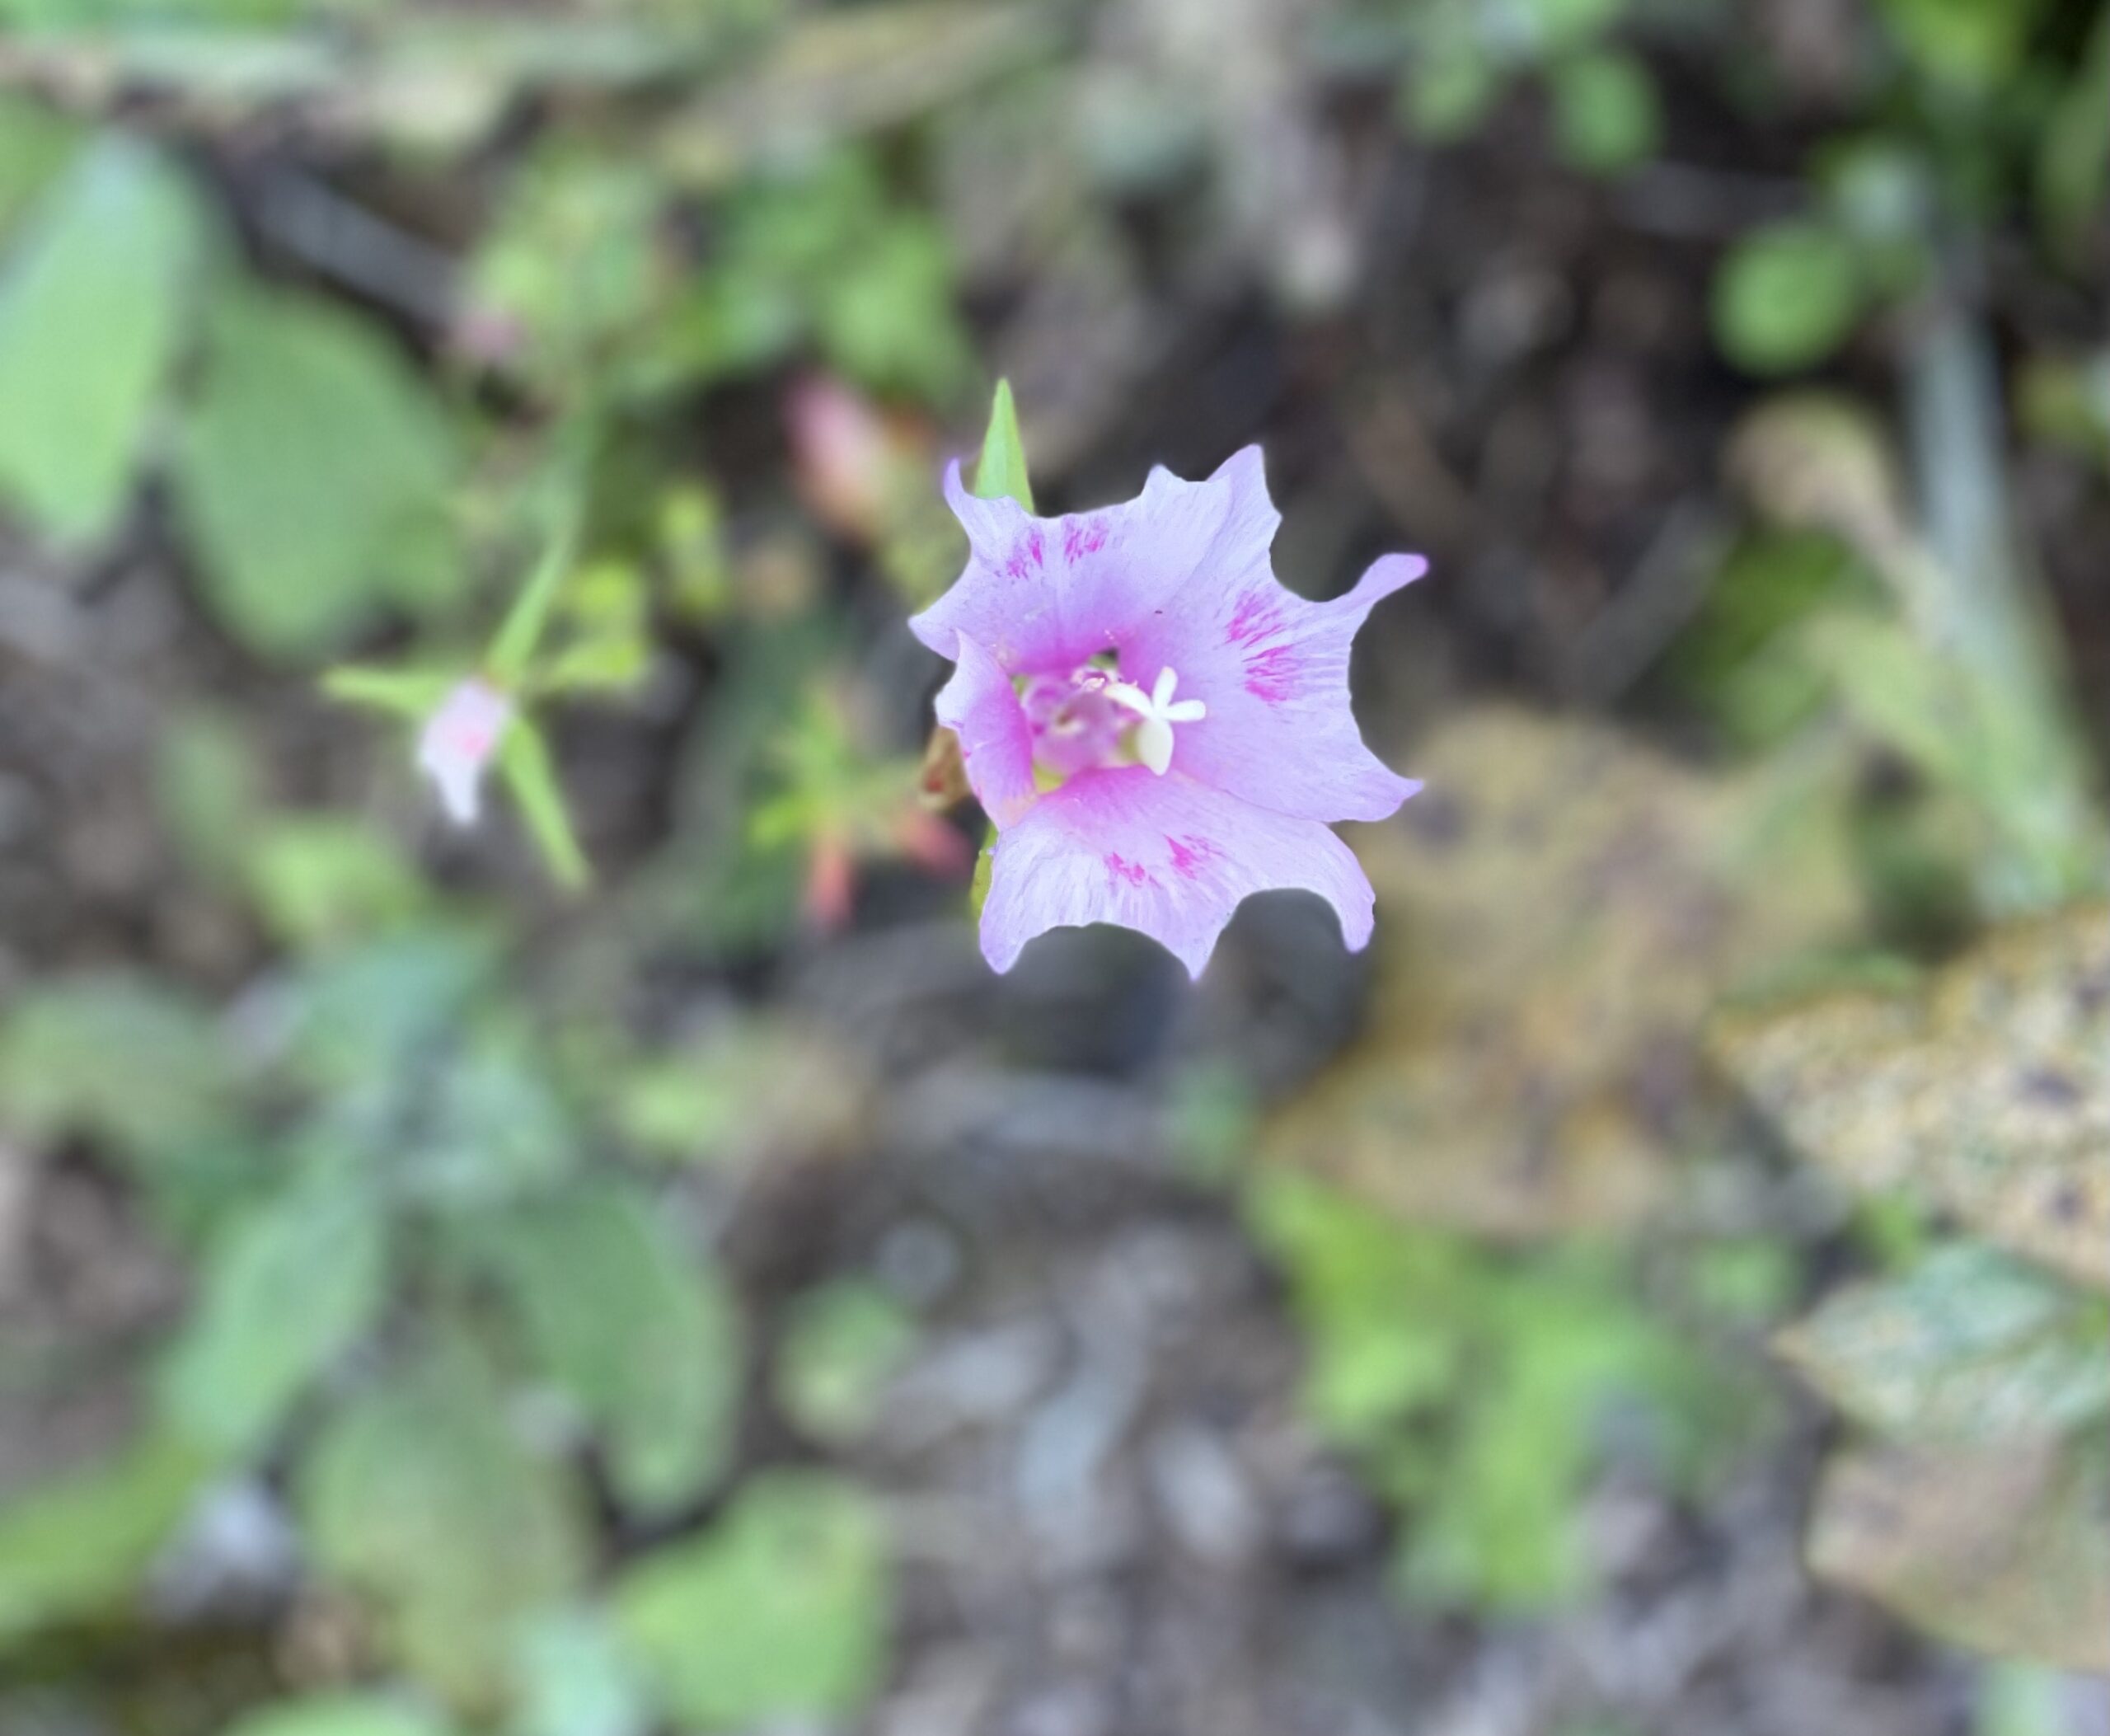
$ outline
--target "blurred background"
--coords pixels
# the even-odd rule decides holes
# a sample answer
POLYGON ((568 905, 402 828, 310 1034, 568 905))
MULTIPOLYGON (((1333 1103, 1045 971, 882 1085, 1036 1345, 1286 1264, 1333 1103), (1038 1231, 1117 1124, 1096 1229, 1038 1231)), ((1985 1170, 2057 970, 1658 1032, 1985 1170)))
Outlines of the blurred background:
POLYGON ((0 0, 0 1731, 6 1736, 2105 1736, 2110 1710, 2110 11, 2096 0, 589 0, 538 7, 385 0, 0 0), (1346 829, 1379 889, 1376 943, 1352 956, 1315 899, 1276 893, 1244 908, 1199 986, 1139 936, 1063 930, 992 977, 968 914, 982 819, 924 791, 935 659, 904 628, 964 558, 936 476, 980 445, 996 378, 1012 382, 1040 509, 1096 505, 1264 443, 1287 584, 1330 597, 1389 549, 1433 561, 1357 642, 1357 714, 1380 754, 1429 786, 1393 823, 1346 829), (521 700, 476 825, 453 828, 415 763, 420 719, 478 669, 521 700))

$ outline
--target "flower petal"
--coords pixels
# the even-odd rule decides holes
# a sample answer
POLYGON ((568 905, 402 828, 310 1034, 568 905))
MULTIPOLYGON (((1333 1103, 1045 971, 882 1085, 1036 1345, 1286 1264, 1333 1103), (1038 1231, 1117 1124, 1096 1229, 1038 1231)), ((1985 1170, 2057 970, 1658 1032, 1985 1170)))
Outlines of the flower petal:
POLYGON ((956 670, 934 701, 936 720, 957 734, 965 776, 982 805, 1000 831, 1016 823, 1036 800, 1031 727, 1010 680, 988 651, 964 632, 955 636, 956 670))
POLYGON ((1179 771, 1257 805, 1290 815, 1329 820, 1377 820, 1390 815, 1419 786, 1386 768, 1364 744, 1352 709, 1348 682, 1351 644, 1374 604, 1424 573, 1427 563, 1416 556, 1393 555, 1376 561, 1350 594, 1325 603, 1311 603, 1282 587, 1264 561, 1256 570, 1203 570, 1123 649, 1124 665, 1176 669, 1180 692, 1206 702, 1207 717, 1179 730, 1175 762, 1179 771))
POLYGON ((959 580, 937 603, 910 621, 912 630, 932 650, 950 655, 955 631, 984 645, 1007 672, 1066 671, 1132 636, 1199 572, 1240 577, 1264 565, 1279 518, 1267 495, 1259 448, 1250 447, 1234 455, 1203 482, 1182 481, 1160 467, 1152 471, 1140 496, 1126 503, 1053 518, 1036 518, 1009 499, 984 500, 965 492, 957 462, 948 467, 945 485, 948 501, 970 538, 970 556, 959 580))
POLYGON ((1259 808, 1175 772, 1160 778, 1141 766, 1082 776, 1043 799, 997 842, 980 933, 985 956, 996 971, 1008 970, 1028 941, 1053 927, 1109 922, 1138 930, 1162 942, 1198 978, 1240 901, 1253 893, 1280 887, 1315 891, 1334 905, 1349 949, 1360 950, 1372 934, 1374 897, 1369 881, 1352 852, 1321 823, 1259 808))
POLYGON ((457 826, 472 825, 479 817, 481 781, 485 769, 513 718, 513 705, 504 694, 481 680, 471 677, 457 683, 429 716, 420 734, 416 755, 419 769, 434 781, 449 819, 457 826))

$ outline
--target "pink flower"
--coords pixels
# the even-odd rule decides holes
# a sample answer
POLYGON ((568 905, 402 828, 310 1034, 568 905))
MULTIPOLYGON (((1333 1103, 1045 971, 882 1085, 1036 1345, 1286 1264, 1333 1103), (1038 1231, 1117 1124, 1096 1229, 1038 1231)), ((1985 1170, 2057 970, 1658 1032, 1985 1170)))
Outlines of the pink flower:
POLYGON ((472 677, 458 683, 427 719, 420 736, 417 756, 419 768, 434 781, 449 818, 457 825, 471 825, 478 816, 482 774, 513 716, 513 706, 504 693, 481 679, 472 677))
POLYGON ((1384 767, 1364 745, 1351 709, 1348 678, 1351 642, 1374 604, 1427 570, 1420 556, 1386 556, 1343 598, 1315 604, 1285 589, 1273 575, 1268 551, 1280 520, 1266 492, 1260 448, 1247 448, 1200 483, 1154 470, 1139 498, 1102 509, 1043 520, 1011 501, 969 496, 951 466, 945 495, 971 541, 968 563, 951 590, 910 623, 919 639, 958 664, 935 703, 938 721, 957 732, 969 783, 999 832, 980 933, 984 954, 996 971, 1008 970, 1028 941, 1053 927, 1112 922, 1152 935, 1198 976, 1236 906, 1247 894, 1280 886, 1314 890, 1334 904, 1351 950, 1370 940, 1374 895, 1362 867, 1327 823, 1384 819, 1420 786, 1384 767))

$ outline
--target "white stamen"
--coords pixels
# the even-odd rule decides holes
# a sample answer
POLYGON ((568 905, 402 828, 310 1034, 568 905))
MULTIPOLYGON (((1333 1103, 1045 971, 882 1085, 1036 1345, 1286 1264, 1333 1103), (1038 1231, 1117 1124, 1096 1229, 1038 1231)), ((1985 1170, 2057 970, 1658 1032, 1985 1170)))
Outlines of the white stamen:
POLYGON ((1198 721, 1207 716, 1207 705, 1199 700, 1173 701, 1179 678, 1169 665, 1160 670, 1151 692, 1146 696, 1139 687, 1124 682, 1110 682, 1105 690, 1110 698, 1138 715, 1134 742, 1137 758, 1156 775, 1163 776, 1170 767, 1174 748, 1173 724, 1198 721))

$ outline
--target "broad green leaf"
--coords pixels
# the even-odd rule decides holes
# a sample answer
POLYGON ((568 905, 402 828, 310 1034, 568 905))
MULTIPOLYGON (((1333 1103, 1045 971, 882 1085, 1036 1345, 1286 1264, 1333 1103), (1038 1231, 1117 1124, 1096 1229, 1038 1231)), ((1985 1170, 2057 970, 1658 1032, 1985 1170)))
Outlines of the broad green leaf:
POLYGON ((1550 76, 1555 138, 1563 158, 1575 167, 1596 174, 1614 174, 1641 162, 1655 150, 1662 125, 1656 89, 1644 65, 1634 56, 1619 50, 1601 49, 1559 63, 1550 76))
POLYGON ((374 331, 328 305, 287 293, 251 291, 226 296, 213 310, 200 390, 176 457, 177 505, 198 556, 203 594, 223 625, 252 650, 270 658, 298 660, 326 652, 391 603, 416 608, 451 594, 461 574, 448 513, 454 443, 436 401, 374 331))
POLYGON ((603 1182, 479 1225, 472 1245, 499 1275, 539 1363, 595 1423, 606 1445, 608 1471, 624 1504, 649 1518, 687 1504, 723 1471, 730 1452, 745 1370, 736 1303, 713 1269, 679 1247, 637 1193, 603 1182))
POLYGON ((167 1153, 218 1131, 228 1119, 234 1096, 234 1064, 208 1010, 162 983, 114 974, 82 976, 32 988, 20 997, 0 1032, 0 1113, 12 1128, 36 1138, 76 1131, 109 1141, 129 1154, 143 1157, 167 1153))
POLYGON ((845 1718, 862 1706, 879 1685, 885 1667, 892 1588, 884 1526, 868 1499, 854 1486, 814 1472, 774 1471, 755 1477, 705 1535, 646 1555, 617 1582, 612 1596, 617 1622, 669 1716, 677 1723, 710 1730, 740 1728, 771 1720, 845 1718))
POLYGON ((12 1640, 41 1625, 91 1616, 120 1605, 135 1595, 139 1579, 182 1518, 207 1472, 205 1459, 193 1446, 172 1436, 148 1433, 126 1447, 115 1458, 21 1490, 0 1513, 0 1640, 12 1640))
POLYGON ((45 196, 8 256, 0 285, 0 492, 48 534, 66 542, 91 540, 107 532, 124 504, 151 410, 176 353, 202 242, 200 219, 190 191, 174 171, 143 146, 114 134, 88 152, 45 196))
POLYGON ((451 1212, 495 1208, 543 1189, 566 1176, 579 1156, 579 1136, 568 1107, 554 1086, 543 1056, 532 1038, 502 1016, 495 1015, 459 1045, 434 1087, 424 1124, 407 1142, 401 1184, 408 1196, 451 1212))
POLYGON ((488 1707, 507 1677, 521 1624, 571 1593, 581 1576, 585 1543, 575 1494, 557 1465, 529 1451, 510 1427, 502 1392, 482 1358, 465 1344, 450 1340, 422 1351, 332 1415, 299 1469, 296 1484, 304 1529, 319 1564, 377 1606, 394 1651, 406 1666, 463 1708, 488 1707))
POLYGON ((208 1255, 198 1304, 171 1352, 162 1392, 171 1422, 199 1443, 227 1455, 247 1455, 260 1449, 307 1386, 367 1330, 383 1300, 387 1270, 387 1235, 377 1199, 334 1178, 304 1180, 232 1225, 208 1255))
POLYGON ((577 842, 546 741, 540 730, 527 717, 518 717, 505 734, 498 753, 500 773, 553 877, 565 889, 578 890, 591 882, 591 869, 577 842))
POLYGON ((2102 1304, 1994 1250, 1960 1241, 1938 1249, 1901 1276, 1858 1284, 1830 1298, 1817 1312, 1783 1335, 1779 1347, 1806 1377, 1856 1419, 1877 1430, 1917 1443, 1983 1445, 2075 1429, 2110 1411, 2110 1316, 2102 1304))
POLYGON ((1864 1592, 1956 1644, 2074 1670, 2110 1673, 2110 1459, 2097 1438, 2062 1450, 2041 1442, 1973 1449, 1863 1448, 1835 1457, 1819 1489, 1807 1550, 1814 1571, 1864 1592))
POLYGON ((846 1279, 828 1283, 796 1299, 777 1345, 773 1382, 779 1404, 795 1424, 823 1443, 852 1441, 874 1424, 888 1382, 911 1351, 917 1337, 915 1317, 890 1292, 870 1283, 846 1279))
POLYGON ((222 1736, 448 1736, 452 1727, 434 1711, 407 1698, 374 1692, 345 1692, 315 1695, 274 1704, 243 1716, 223 1732, 222 1736))
POLYGON ((1732 1074, 1802 1153, 1865 1192, 1901 1189, 1959 1218, 1984 1237, 2098 1288, 2110 1288, 2110 906, 2089 905, 1999 931, 1913 991, 1839 991, 1784 1010, 1740 1015, 1721 1021, 1714 1047, 1732 1074))
POLYGON ((427 927, 371 942, 313 964, 301 975, 292 992, 292 1054, 297 1070, 307 1081, 328 1088, 356 1087, 396 1078, 452 1040, 467 1009, 495 972, 495 948, 490 936, 476 927, 457 924, 427 927))
POLYGON ((1831 228, 1798 219, 1755 231, 1737 242, 1721 263, 1713 287, 1712 316, 1716 338, 1732 363, 1755 374, 1792 373, 1823 361, 1844 342, 1863 313, 1865 295, 1859 263, 1850 242, 1831 228))
POLYGON ((0 96, 0 236, 4 236, 25 213, 78 151, 87 131, 79 120, 34 97, 11 93, 0 96))
POLYGON ((1008 380, 1000 380, 996 387, 990 419, 974 479, 974 492, 982 498, 1011 498, 1030 514, 1034 509, 1028 468, 1012 392, 1008 380))

